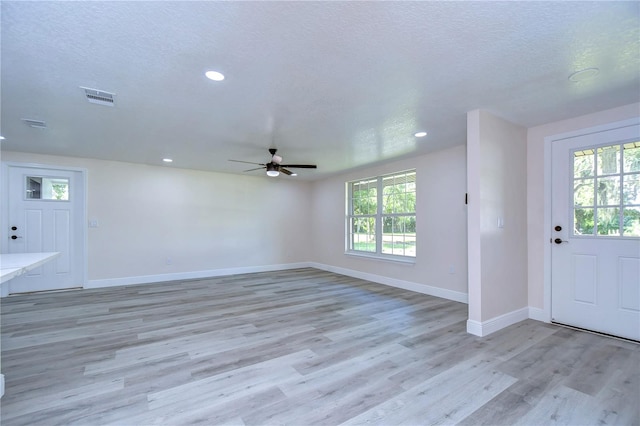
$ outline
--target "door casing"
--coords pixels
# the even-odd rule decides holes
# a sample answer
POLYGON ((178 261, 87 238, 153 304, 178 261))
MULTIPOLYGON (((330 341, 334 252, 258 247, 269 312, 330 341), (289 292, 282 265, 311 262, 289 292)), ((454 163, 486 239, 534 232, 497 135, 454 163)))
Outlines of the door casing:
POLYGON ((1 182, 2 196, 0 200, 0 211, 1 217, 0 224, 2 231, 0 234, 0 249, 2 253, 9 253, 9 202, 9 167, 16 167, 31 168, 35 171, 42 169, 75 172, 81 174, 79 178, 82 182, 83 198, 79 213, 75 219, 81 223, 77 230, 81 233, 78 240, 80 247, 77 248, 82 259, 82 267, 78 274, 82 287, 86 287, 88 272, 88 261, 87 216, 87 194, 88 190, 87 181, 87 170, 83 168, 61 166, 36 163, 32 163, 12 162, 1 162, 1 182))
POLYGON ((577 137, 593 133, 606 131, 628 126, 640 124, 640 116, 635 118, 619 121, 549 136, 544 139, 544 241, 544 285, 543 294, 544 306, 541 314, 534 316, 530 315, 530 317, 550 323, 552 318, 551 307, 551 293, 552 277, 551 262, 552 254, 550 242, 552 235, 552 144, 556 141, 562 139, 577 137))

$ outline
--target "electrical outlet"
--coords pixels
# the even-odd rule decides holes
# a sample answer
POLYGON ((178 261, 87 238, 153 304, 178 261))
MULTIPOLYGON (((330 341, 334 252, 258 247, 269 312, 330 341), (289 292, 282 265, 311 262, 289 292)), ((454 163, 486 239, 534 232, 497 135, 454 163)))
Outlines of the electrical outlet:
POLYGON ((450 265, 449 268, 449 274, 455 274, 455 269, 453 265, 450 265))
POLYGON ((172 265, 172 259, 168 257, 167 259, 166 257, 165 264, 168 265, 172 265))

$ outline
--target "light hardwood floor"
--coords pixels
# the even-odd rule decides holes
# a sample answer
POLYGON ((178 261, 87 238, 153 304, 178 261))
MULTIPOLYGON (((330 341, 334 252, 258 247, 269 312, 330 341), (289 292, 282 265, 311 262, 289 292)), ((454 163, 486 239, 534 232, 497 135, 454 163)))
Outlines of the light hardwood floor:
POLYGON ((273 424, 306 425, 371 424, 375 425, 496 424, 615 424, 638 425, 640 421, 640 345, 528 320, 481 339, 465 332, 467 305, 313 269, 301 269, 271 273, 259 273, 192 281, 19 296, 1 299, 2 371, 6 377, 6 394, 1 400, 1 425, 102 425, 273 424))

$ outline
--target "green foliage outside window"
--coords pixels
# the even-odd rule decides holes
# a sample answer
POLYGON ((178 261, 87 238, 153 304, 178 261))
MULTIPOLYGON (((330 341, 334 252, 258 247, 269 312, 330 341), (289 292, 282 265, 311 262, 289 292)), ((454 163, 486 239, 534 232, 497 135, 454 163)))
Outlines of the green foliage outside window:
POLYGON ((416 239, 416 195, 415 170, 361 181, 350 182, 348 186, 350 195, 349 228, 348 238, 350 250, 374 253, 407 256, 415 257, 416 239))
POLYGON ((575 152, 573 168, 574 182, 574 234, 581 235, 640 237, 640 141, 583 150, 575 152))
POLYGON ((67 200, 68 198, 68 184, 54 184, 56 183, 52 184, 52 190, 54 199, 59 200, 67 200))

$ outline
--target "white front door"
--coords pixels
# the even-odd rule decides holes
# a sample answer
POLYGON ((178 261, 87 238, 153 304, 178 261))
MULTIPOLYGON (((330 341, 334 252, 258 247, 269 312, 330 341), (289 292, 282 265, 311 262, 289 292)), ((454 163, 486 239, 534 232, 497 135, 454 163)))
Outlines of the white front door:
POLYGON ((596 131, 553 141, 551 145, 552 159, 552 188, 551 271, 551 309, 552 321, 640 341, 640 127, 636 122, 604 130, 596 131))
POLYGON ((84 216, 85 194, 83 171, 72 170, 13 164, 6 164, 3 171, 6 180, 3 201, 7 207, 8 213, 2 222, 4 239, 2 247, 4 253, 60 252, 60 256, 54 260, 21 276, 9 281, 9 294, 80 287, 84 285, 84 216))

